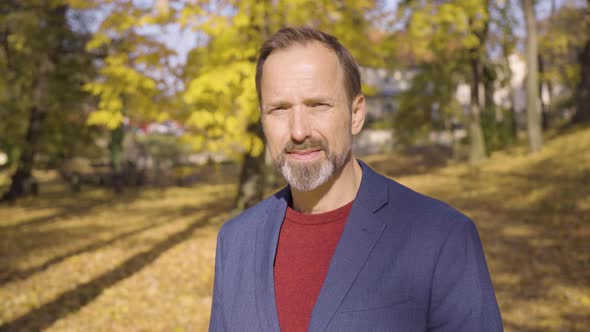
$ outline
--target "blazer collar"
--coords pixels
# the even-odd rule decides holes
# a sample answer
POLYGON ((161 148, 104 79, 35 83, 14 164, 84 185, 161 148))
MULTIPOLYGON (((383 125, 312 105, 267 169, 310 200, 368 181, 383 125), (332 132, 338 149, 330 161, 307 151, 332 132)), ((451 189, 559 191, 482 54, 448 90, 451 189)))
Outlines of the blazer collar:
POLYGON ((355 198, 355 203, 359 203, 373 213, 378 211, 382 207, 388 203, 389 197, 388 192, 387 179, 377 173, 362 161, 358 160, 359 164, 362 169, 362 180, 356 197, 355 198))
POLYGON ((387 183, 384 178, 376 173, 360 160, 359 162, 363 170, 363 176, 360 187, 347 220, 345 227, 331 261, 330 266, 312 313, 308 331, 324 331, 335 314, 340 304, 349 290, 386 226, 375 213, 388 203, 388 192, 387 183))
POLYGON ((261 331, 280 331, 275 299, 274 276, 274 264, 280 229, 290 197, 290 189, 288 186, 275 194, 271 197, 266 209, 267 215, 257 224, 255 251, 255 301, 259 319, 261 326, 261 331))
MULTIPOLYGON (((325 329, 357 276, 375 244, 385 228, 385 224, 374 214, 388 203, 388 194, 387 185, 384 178, 376 173, 363 162, 359 161, 363 171, 361 183, 348 218, 343 232, 331 261, 330 266, 314 308, 308 331, 321 331, 325 329)), ((280 229, 291 194, 288 186, 271 197, 267 207, 267 218, 262 218, 258 224, 256 237, 255 290, 255 300, 262 331, 280 331, 275 300, 274 277, 273 269, 280 229)))

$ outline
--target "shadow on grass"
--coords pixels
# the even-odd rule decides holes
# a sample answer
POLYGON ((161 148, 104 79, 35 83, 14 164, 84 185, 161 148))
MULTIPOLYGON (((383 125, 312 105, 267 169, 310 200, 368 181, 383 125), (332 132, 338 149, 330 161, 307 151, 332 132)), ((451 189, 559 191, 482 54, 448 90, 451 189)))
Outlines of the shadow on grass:
POLYGON ((88 282, 80 285, 73 289, 62 294, 54 300, 39 307, 12 321, 0 326, 0 331, 38 331, 48 327, 61 318, 79 310, 96 298, 106 289, 142 270, 146 266, 153 262, 164 253, 175 246, 189 239, 194 231, 209 224, 210 218, 229 208, 224 202, 220 204, 210 204, 198 208, 212 211, 191 223, 182 230, 173 234, 166 239, 155 244, 151 249, 137 254, 126 260, 118 266, 88 282))
POLYGON ((78 249, 72 250, 51 259, 40 265, 22 270, 18 270, 13 272, 9 271, 4 276, 0 274, 0 285, 18 280, 25 279, 37 273, 39 273, 47 269, 56 264, 58 264, 71 257, 103 248, 111 245, 118 241, 128 238, 163 224, 168 221, 160 221, 151 223, 145 226, 122 233, 107 240, 99 241, 90 244, 78 249))
MULTIPOLYGON (((112 193, 107 189, 98 189, 104 192, 103 197, 88 197, 96 191, 77 194, 61 190, 56 190, 52 188, 51 192, 45 193, 40 197, 30 198, 26 204, 27 208, 33 209, 52 208, 58 208, 59 212, 46 216, 32 218, 12 225, 0 226, 0 232, 6 232, 34 226, 40 226, 60 220, 64 218, 70 218, 86 214, 96 209, 115 204, 127 204, 132 202, 139 196, 140 190, 135 188, 128 190, 121 194, 116 194, 112 193)), ((7 206, 14 205, 13 203, 6 203, 7 206)))
MULTIPOLYGON (((108 230, 108 228, 99 226, 91 227, 82 224, 62 229, 56 224, 63 221, 67 222, 90 215, 102 209, 119 205, 127 205, 139 198, 140 190, 129 190, 122 194, 116 195, 109 191, 97 191, 82 193, 78 195, 65 191, 59 186, 52 186, 50 192, 44 192, 41 196, 17 202, 18 206, 27 210, 33 210, 49 208, 57 209, 57 212, 47 216, 28 218, 15 224, 0 226, 0 284, 25 277, 40 271, 69 257, 76 254, 75 252, 63 254, 50 262, 14 274, 13 264, 35 250, 47 250, 66 241, 73 241, 95 236, 99 232, 108 230), (51 229, 43 229, 47 225, 52 225, 51 229)), ((82 249, 83 253, 101 244, 90 244, 88 250, 82 249)))

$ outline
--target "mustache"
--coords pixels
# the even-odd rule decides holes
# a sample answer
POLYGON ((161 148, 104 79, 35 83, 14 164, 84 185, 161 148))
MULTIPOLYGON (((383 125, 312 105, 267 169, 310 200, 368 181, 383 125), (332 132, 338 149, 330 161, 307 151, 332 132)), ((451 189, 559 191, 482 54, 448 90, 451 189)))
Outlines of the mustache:
POLYGON ((323 150, 328 151, 328 145, 326 141, 320 138, 309 138, 304 141, 300 143, 295 143, 297 142, 290 141, 286 143, 284 149, 284 153, 288 153, 296 151, 315 150, 323 150))

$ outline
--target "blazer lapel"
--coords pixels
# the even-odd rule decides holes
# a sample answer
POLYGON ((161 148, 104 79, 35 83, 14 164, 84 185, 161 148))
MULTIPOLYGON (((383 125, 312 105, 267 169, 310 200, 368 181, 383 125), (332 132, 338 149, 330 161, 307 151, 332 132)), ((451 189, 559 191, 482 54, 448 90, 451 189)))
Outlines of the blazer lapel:
POLYGON ((332 258, 328 272, 313 310, 308 331, 324 331, 337 310, 344 297, 352 285, 386 226, 374 213, 387 204, 388 198, 387 184, 365 164, 359 161, 363 171, 361 184, 335 252, 332 258))
POLYGON ((290 195, 289 186, 274 195, 274 199, 269 203, 264 220, 260 220, 257 226, 255 250, 255 301, 261 327, 261 331, 280 331, 275 300, 274 277, 274 263, 280 230, 290 195))

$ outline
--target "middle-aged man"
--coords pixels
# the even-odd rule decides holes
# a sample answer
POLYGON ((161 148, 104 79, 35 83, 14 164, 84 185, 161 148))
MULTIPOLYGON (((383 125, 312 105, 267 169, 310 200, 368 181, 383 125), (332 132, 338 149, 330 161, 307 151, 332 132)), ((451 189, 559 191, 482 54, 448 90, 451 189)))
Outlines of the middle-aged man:
POLYGON ((263 43, 257 65, 256 82, 264 131, 270 156, 290 185, 223 225, 218 237, 210 331, 467 331, 471 332, 502 331, 502 323, 477 230, 472 221, 448 205, 417 193, 377 173, 352 155, 352 138, 362 130, 366 112, 358 67, 353 56, 333 37, 310 27, 284 28, 263 43))

